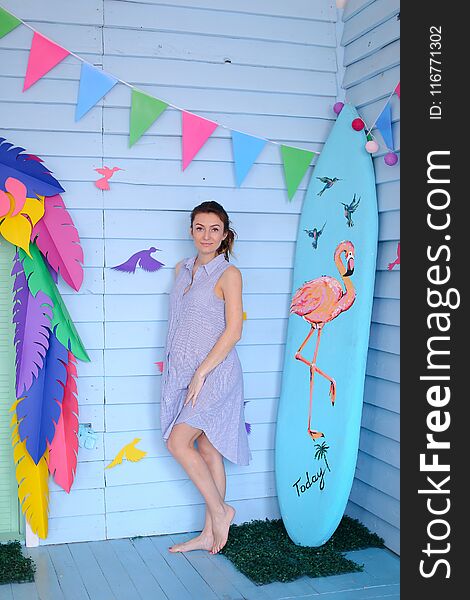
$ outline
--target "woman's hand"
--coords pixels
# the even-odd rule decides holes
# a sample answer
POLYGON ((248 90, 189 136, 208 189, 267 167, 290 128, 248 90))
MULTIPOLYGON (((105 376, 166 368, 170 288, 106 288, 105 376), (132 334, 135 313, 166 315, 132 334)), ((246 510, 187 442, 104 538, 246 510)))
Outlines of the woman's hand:
POLYGON ((205 380, 205 376, 201 374, 197 369, 194 374, 188 387, 188 393, 186 398, 184 402, 184 406, 188 404, 192 399, 192 407, 194 407, 198 395, 203 385, 205 380))

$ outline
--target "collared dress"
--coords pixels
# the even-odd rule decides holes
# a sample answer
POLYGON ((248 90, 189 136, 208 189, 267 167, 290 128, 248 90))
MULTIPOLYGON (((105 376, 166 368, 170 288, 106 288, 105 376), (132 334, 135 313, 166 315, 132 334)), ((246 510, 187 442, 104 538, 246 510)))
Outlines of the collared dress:
POLYGON ((212 444, 225 458, 239 465, 248 465, 251 458, 244 416, 243 376, 240 361, 235 347, 231 349, 226 358, 207 375, 193 407, 191 402, 184 406, 189 384, 196 370, 211 350, 225 329, 225 302, 215 295, 214 288, 221 275, 230 266, 224 254, 220 254, 205 265, 198 267, 191 285, 192 273, 196 255, 183 261, 169 298, 169 316, 161 394, 161 428, 163 439, 167 440, 175 423, 186 423, 203 431, 212 444))

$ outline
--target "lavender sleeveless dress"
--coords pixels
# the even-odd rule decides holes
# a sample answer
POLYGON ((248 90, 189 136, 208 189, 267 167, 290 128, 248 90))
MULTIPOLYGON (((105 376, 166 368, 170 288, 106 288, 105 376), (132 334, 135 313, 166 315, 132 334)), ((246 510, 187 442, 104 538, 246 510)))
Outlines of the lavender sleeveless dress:
POLYGON ((170 294, 168 327, 161 395, 161 427, 163 438, 167 440, 174 424, 185 423, 203 430, 210 442, 225 457, 238 465, 248 465, 251 458, 244 417, 243 379, 241 365, 235 347, 230 351, 225 359, 208 374, 193 407, 191 402, 183 406, 189 384, 194 373, 213 347, 225 329, 225 302, 215 295, 214 288, 222 273, 230 266, 224 255, 220 254, 205 265, 201 265, 197 270, 191 288, 184 294, 191 282, 193 268, 196 256, 184 260, 170 294))

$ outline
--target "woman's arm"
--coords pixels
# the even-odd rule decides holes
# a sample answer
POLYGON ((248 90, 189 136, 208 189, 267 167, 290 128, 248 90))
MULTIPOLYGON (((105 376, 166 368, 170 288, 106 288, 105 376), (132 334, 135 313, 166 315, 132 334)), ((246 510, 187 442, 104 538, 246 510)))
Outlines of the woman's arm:
POLYGON ((188 388, 188 394, 184 404, 187 404, 193 398, 193 405, 207 375, 218 365, 223 361, 241 337, 243 324, 242 287, 242 279, 240 271, 235 266, 231 266, 225 270, 220 279, 220 284, 225 302, 225 312, 226 326, 224 331, 215 344, 212 349, 196 371, 188 388))

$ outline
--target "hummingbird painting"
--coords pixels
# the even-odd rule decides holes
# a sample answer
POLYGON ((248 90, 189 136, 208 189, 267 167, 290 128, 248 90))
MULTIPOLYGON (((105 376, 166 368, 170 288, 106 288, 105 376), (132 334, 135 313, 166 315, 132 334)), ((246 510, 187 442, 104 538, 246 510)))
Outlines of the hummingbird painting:
POLYGON ((360 201, 361 198, 356 199, 356 195, 354 194, 353 198, 350 204, 341 203, 344 207, 344 214, 347 221, 347 223, 348 227, 352 227, 354 224, 352 220, 352 215, 357 209, 359 205, 360 201))
POLYGON ((309 237, 313 238, 312 243, 312 247, 317 250, 318 240, 318 239, 323 232, 326 224, 326 221, 320 230, 316 228, 312 229, 314 230, 310 230, 304 229, 304 230, 308 235, 309 237))
POLYGON ((317 195, 321 196, 325 190, 326 190, 332 187, 336 182, 340 180, 340 179, 336 177, 332 178, 326 177, 315 177, 320 181, 325 184, 323 188, 317 195))

